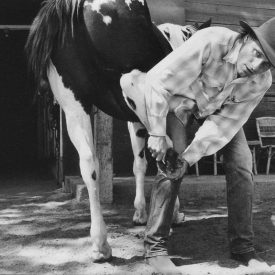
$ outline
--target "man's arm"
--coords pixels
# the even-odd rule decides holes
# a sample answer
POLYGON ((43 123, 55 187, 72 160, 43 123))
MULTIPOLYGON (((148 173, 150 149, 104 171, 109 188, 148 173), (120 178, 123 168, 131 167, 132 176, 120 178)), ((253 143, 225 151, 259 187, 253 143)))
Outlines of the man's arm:
POLYGON ((184 87, 188 87, 197 79, 201 72, 202 66, 209 58, 211 46, 211 39, 210 39, 207 31, 203 30, 196 33, 181 46, 168 55, 147 73, 145 88, 146 89, 145 96, 145 101, 149 124, 149 128, 148 131, 151 136, 166 136, 166 117, 169 110, 169 102, 171 95, 180 94, 184 87))
POLYGON ((211 41, 205 31, 200 31, 193 36, 180 47, 171 53, 148 72, 146 79, 145 90, 145 101, 149 125, 148 125, 147 129, 150 136, 148 142, 148 147, 154 157, 159 161, 163 158, 168 147, 165 140, 166 132, 166 119, 169 109, 169 100, 172 95, 180 93, 184 87, 188 87, 198 77, 201 72, 202 66, 207 60, 210 53, 211 41))
POLYGON ((226 145, 234 136, 241 128, 248 119, 255 107, 258 105, 265 93, 269 88, 272 83, 264 86, 262 91, 258 91, 255 96, 248 100, 242 102, 236 103, 231 102, 224 104, 221 110, 217 113, 209 116, 198 130, 193 140, 183 153, 182 156, 191 166, 198 161, 204 156, 207 156, 215 153, 226 145))

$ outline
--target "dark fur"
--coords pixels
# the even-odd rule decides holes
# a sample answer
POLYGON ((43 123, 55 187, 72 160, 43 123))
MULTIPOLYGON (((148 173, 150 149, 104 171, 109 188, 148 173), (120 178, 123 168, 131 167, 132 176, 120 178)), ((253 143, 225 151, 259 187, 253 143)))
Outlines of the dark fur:
POLYGON ((66 36, 73 31, 72 27, 73 17, 76 9, 78 8, 80 0, 49 0, 44 2, 42 7, 32 24, 26 44, 25 48, 28 60, 29 69, 34 73, 35 82, 39 85, 40 81, 46 78, 46 70, 47 70, 55 42, 63 44, 66 36))

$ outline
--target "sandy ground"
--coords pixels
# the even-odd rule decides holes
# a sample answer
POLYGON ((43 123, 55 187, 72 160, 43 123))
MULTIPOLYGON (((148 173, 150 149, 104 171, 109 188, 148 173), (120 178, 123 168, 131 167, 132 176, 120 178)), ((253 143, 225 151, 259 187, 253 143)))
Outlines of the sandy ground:
MULTIPOLYGON (((103 206, 103 211, 109 234, 108 240, 113 250, 113 260, 108 263, 96 264, 91 262, 89 252, 90 244, 89 235, 90 217, 87 203, 78 204, 66 194, 62 193, 53 181, 39 178, 19 177, 21 178, 11 178, 1 179, 0 194, 0 274, 133 274, 157 274, 154 270, 143 261, 143 233, 144 227, 136 227, 132 225, 133 205, 133 194, 122 194, 114 189, 114 204, 103 206)), ((170 253, 182 256, 177 268, 182 274, 197 275, 233 275, 256 274, 275 274, 275 201, 261 201, 255 207, 255 237, 256 249, 269 264, 271 268, 258 270, 254 267, 245 267, 229 259, 227 238, 226 233, 227 229, 226 208, 223 202, 209 201, 194 201, 185 203, 186 220, 181 226, 174 228, 171 238, 170 253)))

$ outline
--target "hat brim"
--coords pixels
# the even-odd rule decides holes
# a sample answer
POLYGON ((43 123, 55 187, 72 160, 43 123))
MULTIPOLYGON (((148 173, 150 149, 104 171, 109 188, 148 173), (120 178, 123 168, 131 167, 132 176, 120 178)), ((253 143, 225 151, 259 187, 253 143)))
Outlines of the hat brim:
POLYGON ((258 40, 263 51, 265 55, 274 68, 275 66, 275 54, 274 49, 271 48, 262 35, 257 29, 258 28, 254 28, 250 27, 248 23, 244 21, 240 21, 240 26, 250 33, 254 34, 257 39, 258 40))

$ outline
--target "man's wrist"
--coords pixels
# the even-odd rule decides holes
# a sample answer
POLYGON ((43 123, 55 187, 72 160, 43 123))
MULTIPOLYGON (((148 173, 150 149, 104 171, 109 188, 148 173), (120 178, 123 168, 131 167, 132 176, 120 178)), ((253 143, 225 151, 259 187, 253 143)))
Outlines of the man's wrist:
POLYGON ((179 155, 180 160, 184 163, 186 163, 186 165, 190 166, 189 163, 184 156, 183 153, 179 155))

